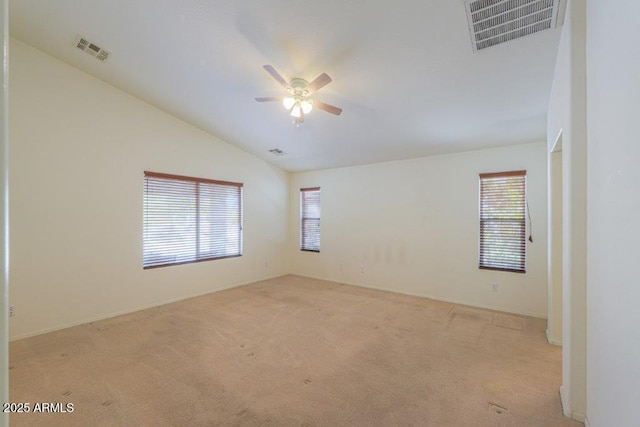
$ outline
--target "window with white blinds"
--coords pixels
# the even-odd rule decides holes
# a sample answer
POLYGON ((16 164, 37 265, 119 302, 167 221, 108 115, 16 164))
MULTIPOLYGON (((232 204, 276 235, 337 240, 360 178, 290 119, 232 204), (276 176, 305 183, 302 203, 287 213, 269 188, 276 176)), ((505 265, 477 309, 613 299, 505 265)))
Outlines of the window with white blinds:
POLYGON ((242 255, 242 188, 244 184, 149 172, 145 171, 144 176, 143 251, 143 268, 150 268, 238 256, 242 255))
POLYGON ((507 172, 480 174, 480 234, 479 267, 483 269, 501 270, 524 273, 526 264, 526 171, 511 171, 507 172))
POLYGON ((302 188, 300 191, 301 233, 300 244, 301 250, 306 251, 320 252, 320 187, 302 188))

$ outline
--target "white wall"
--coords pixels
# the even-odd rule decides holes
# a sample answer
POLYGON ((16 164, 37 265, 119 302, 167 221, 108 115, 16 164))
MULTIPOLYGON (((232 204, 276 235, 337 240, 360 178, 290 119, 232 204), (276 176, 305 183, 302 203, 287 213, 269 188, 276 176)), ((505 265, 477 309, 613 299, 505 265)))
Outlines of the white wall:
POLYGON ((586 81, 585 58, 585 2, 580 0, 575 1, 569 0, 559 47, 548 116, 548 162, 551 168, 552 158, 551 150, 562 130, 562 234, 562 268, 563 380, 561 392, 564 415, 583 421, 586 413, 586 221, 586 81))
POLYGON ((557 140, 555 149, 549 153, 548 172, 548 203, 549 207, 548 224, 548 308, 547 337, 549 342, 555 345, 562 346, 563 315, 562 304, 563 259, 562 255, 563 247, 563 229, 562 225, 563 219, 562 209, 563 199, 562 191, 563 181, 563 172, 562 168, 563 156, 561 149, 562 141, 561 134, 557 140))
POLYGON ((10 321, 10 334, 13 339, 184 298, 287 273, 289 269, 283 257, 287 239, 288 189, 289 177, 287 173, 176 118, 12 38, 10 80, 12 94, 10 102, 11 170, 11 305, 15 305, 17 315, 10 321), (242 257, 148 270, 142 270, 142 199, 144 170, 244 182, 244 253, 242 257))
POLYGON ((336 169, 292 174, 291 184, 290 248, 293 272, 297 274, 392 291, 436 298, 466 304, 537 316, 546 318, 546 234, 547 220, 545 143, 538 143, 504 148, 336 169), (529 203, 533 224, 534 243, 528 243, 528 265, 526 274, 478 270, 478 173, 527 169, 529 203), (317 254, 299 251, 299 188, 321 186, 321 252, 317 254), (497 293, 491 292, 491 282, 500 285, 497 293))
POLYGON ((609 426, 640 426, 640 308, 640 281, 637 264, 640 260, 638 216, 640 209, 640 78, 639 24, 640 2, 629 0, 615 1, 593 0, 588 2, 587 14, 588 138, 588 275, 587 279, 588 299, 588 418, 592 427, 609 426))
MULTIPOLYGON (((8 0, 0 0, 0 46, 2 50, 0 61, 0 402, 9 402, 8 370, 8 348, 9 344, 8 333, 8 306, 9 272, 8 257, 9 253, 8 218, 9 211, 8 200, 8 148, 9 144, 8 137, 8 54, 9 41, 8 28, 8 0)), ((0 427, 8 426, 8 414, 3 411, 0 414, 0 427)))

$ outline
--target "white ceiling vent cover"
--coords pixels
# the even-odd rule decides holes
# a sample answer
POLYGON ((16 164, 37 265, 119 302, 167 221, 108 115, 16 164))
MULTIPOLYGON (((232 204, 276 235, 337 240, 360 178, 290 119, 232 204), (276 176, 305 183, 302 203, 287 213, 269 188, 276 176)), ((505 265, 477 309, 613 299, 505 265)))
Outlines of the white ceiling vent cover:
POLYGON ((467 17, 474 51, 480 50, 549 29, 556 28, 559 0, 467 0, 465 4, 467 17))
POLYGON ((74 43, 76 47, 103 62, 109 57, 110 53, 104 49, 97 45, 89 41, 85 37, 78 36, 74 43))

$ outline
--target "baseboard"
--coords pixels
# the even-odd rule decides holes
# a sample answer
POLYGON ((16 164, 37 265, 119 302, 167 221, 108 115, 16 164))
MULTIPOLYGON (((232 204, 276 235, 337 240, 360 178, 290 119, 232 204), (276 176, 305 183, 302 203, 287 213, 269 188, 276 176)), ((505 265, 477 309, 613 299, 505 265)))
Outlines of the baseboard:
POLYGON ((419 293, 397 289, 392 289, 381 287, 358 284, 335 279, 302 275, 290 273, 286 274, 278 274, 273 276, 251 281, 234 284, 215 289, 197 293, 185 295, 175 298, 152 303, 102 315, 97 316, 38 330, 25 333, 10 337, 10 341, 14 341, 89 323, 106 319, 172 303, 213 293, 243 286, 253 283, 285 276, 288 275, 297 275, 301 277, 306 277, 314 279, 334 282, 369 289, 420 297, 456 304, 509 313, 545 319, 547 317, 537 313, 533 313, 494 306, 479 304, 467 301, 437 297, 423 293, 419 293))
POLYGON ((572 419, 576 421, 578 421, 582 423, 585 423, 586 419, 586 416, 581 414, 571 413, 573 414, 569 417, 572 419))
POLYGON ((584 423, 586 422, 586 416, 582 414, 572 413, 571 417, 570 418, 577 421, 584 423))
POLYGON ((111 318, 165 305, 218 292, 230 289, 236 288, 263 281, 274 279, 278 277, 286 276, 288 274, 276 274, 278 275, 236 284, 228 285, 212 290, 190 294, 174 298, 123 310, 80 320, 43 329, 25 333, 10 337, 10 342, 39 335, 85 324, 111 318))
POLYGON ((445 298, 424 293, 408 291, 401 289, 394 289, 370 285, 365 285, 346 281, 339 279, 326 278, 292 273, 292 275, 314 279, 339 283, 364 288, 412 296, 427 298, 439 301, 479 308, 531 317, 547 319, 547 315, 543 314, 508 308, 475 303, 464 300, 445 298))
POLYGON ((564 390, 562 386, 559 388, 559 392, 561 401, 561 405, 564 416, 567 417, 571 418, 571 412, 569 411, 569 407, 566 402, 565 397, 564 390))
POLYGON ((586 419, 586 415, 572 412, 568 404, 565 396, 562 385, 559 390, 560 394, 562 408, 563 414, 566 417, 586 424, 587 423, 586 419))
POLYGON ((561 347, 563 342, 555 340, 550 336, 551 334, 551 333, 548 328, 547 330, 546 328, 545 333, 548 343, 553 345, 561 347))

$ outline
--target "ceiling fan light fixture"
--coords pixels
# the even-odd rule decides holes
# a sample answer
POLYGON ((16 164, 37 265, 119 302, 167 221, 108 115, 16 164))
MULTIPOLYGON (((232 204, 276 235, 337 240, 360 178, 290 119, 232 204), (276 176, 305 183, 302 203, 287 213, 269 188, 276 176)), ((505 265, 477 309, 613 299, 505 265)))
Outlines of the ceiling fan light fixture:
POLYGON ((305 100, 301 102, 301 107, 304 114, 308 114, 312 109, 312 102, 308 100, 305 100))
POLYGON ((283 100, 283 104, 284 106, 287 110, 291 110, 294 105, 296 102, 296 100, 292 97, 285 97, 283 100))
POLYGON ((295 103, 291 110, 291 116, 295 117, 296 118, 300 118, 301 116, 302 109, 300 104, 299 102, 295 102, 295 103))

